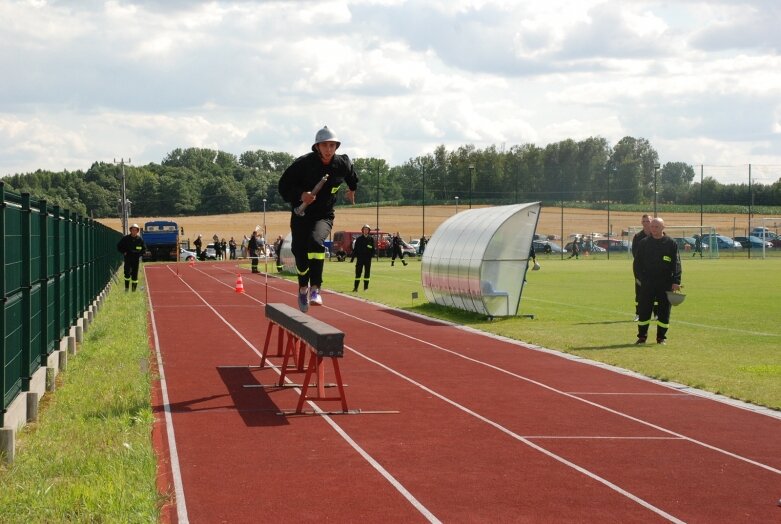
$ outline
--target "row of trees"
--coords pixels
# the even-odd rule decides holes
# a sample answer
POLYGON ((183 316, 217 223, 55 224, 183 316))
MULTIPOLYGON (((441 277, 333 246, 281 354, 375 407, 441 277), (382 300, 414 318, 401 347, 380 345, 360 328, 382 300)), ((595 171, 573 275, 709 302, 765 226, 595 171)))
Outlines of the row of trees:
MULTIPOLYGON (((781 178, 770 184, 723 184, 708 176, 700 183, 692 166, 677 161, 659 165, 658 154, 646 139, 626 137, 611 147, 604 138, 593 137, 582 141, 566 140, 542 148, 531 144, 515 146, 506 151, 491 147, 480 151, 470 144, 451 151, 440 145, 434 152, 392 167, 382 158, 357 158, 352 160, 361 180, 356 201, 363 203, 431 204, 449 202, 458 195, 463 203, 499 204, 540 200, 547 204, 566 202, 614 202, 626 204, 649 204, 656 197, 660 203, 693 204, 725 204, 778 206, 781 201, 781 178)), ((274 210, 287 208, 276 190, 278 178, 295 157, 287 153, 258 150, 245 152, 239 156, 209 149, 175 149, 160 162, 141 166, 125 165, 126 188, 133 216, 177 216, 234 213, 263 210, 274 210)), ((6 177, 4 181, 13 191, 30 193, 35 198, 96 218, 118 216, 121 181, 120 165, 96 161, 86 172, 55 172, 39 171, 6 177)))

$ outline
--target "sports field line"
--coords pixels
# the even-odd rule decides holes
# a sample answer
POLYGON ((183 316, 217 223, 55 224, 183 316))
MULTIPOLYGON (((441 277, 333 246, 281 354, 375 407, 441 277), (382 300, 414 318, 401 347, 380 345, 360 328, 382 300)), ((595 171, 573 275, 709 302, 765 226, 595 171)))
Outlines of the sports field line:
MULTIPOLYGON (((318 307, 324 307, 345 316, 398 335, 466 360, 535 385, 539 387, 555 393, 578 401, 657 430, 677 438, 683 439, 689 442, 780 475, 781 470, 698 440, 614 409, 571 393, 566 392, 525 376, 510 371, 495 365, 462 354, 457 351, 443 347, 431 342, 365 319, 347 312, 324 305, 318 307)), ((276 291, 295 296, 293 292, 272 285, 276 291)), ((468 331, 490 337, 491 335, 475 330, 468 331)), ((509 339, 504 339, 524 348, 524 345, 509 339)), ((279 282, 289 282, 283 279, 278 279, 279 282)), ((347 295, 342 295, 348 298, 354 298, 347 295)), ((663 384, 659 384, 665 387, 672 387, 663 384)), ((217 281, 223 283, 214 277, 213 278, 217 281)))
POLYGON ((175 433, 172 420, 171 407, 168 394, 167 385, 160 347, 159 339, 151 296, 147 290, 147 299, 153 337, 153 341, 159 377, 160 386, 164 405, 164 415, 169 451, 177 512, 177 519, 179 524, 188 524, 189 522, 187 511, 177 447, 175 437, 175 433))
MULTIPOLYGON (((428 522, 440 524, 440 520, 419 501, 389 472, 344 431, 328 414, 322 414, 321 416, 335 431, 401 494, 404 498, 424 516, 428 522)), ((210 310, 254 352, 258 357, 262 357, 262 351, 258 350, 249 340, 224 317, 204 298, 182 278, 182 282, 210 310)), ((319 413, 324 413, 312 400, 306 402, 314 410, 319 413)), ((231 286, 204 272, 203 274, 226 286, 231 286)), ((250 295, 244 295, 261 304, 266 304, 250 295)), ((272 368, 277 374, 281 375, 281 371, 277 368, 272 368)), ((300 395, 300 388, 291 388, 300 395)), ((286 383, 292 384, 291 380, 286 377, 286 383)), ((167 399, 165 407, 169 408, 167 399)))
POLYGON ((529 447, 609 488, 619 494, 633 501, 639 505, 663 517, 671 522, 684 524, 684 522, 647 501, 615 484, 593 472, 533 442, 528 438, 518 434, 500 424, 441 394, 419 382, 360 352, 351 346, 345 345, 346 349, 398 377, 408 382, 435 397, 463 412, 494 428, 529 447))
MULTIPOLYGON (((372 322, 344 311, 326 306, 319 306, 330 309, 343 315, 359 321, 404 337, 453 355, 525 381, 558 394, 565 396, 625 418, 665 433, 677 438, 683 439, 695 444, 772 472, 781 475, 781 470, 706 443, 630 415, 578 396, 555 388, 543 383, 507 370, 489 363, 475 359, 425 340, 414 337, 406 333, 395 330, 381 324, 372 322)), ((276 290, 295 296, 295 294, 287 290, 275 287, 276 290)), ((476 332, 487 336, 491 336, 477 331, 476 332)))
MULTIPOLYGON (((445 402, 491 426, 545 455, 604 485, 619 494, 672 522, 682 524, 683 522, 643 499, 589 470, 582 467, 512 431, 498 423, 481 415, 382 363, 363 354, 349 345, 345 345, 345 349, 410 383, 445 402)), ((378 464, 356 443, 328 416, 324 416, 332 427, 355 449, 387 479, 398 489, 403 487, 394 483, 395 479, 378 464)), ((258 356, 263 356, 261 352, 235 328, 221 314, 185 281, 182 282, 225 324, 245 342, 258 356)), ((351 315, 344 315, 372 325, 379 325, 351 315)), ((229 286, 214 276, 204 273, 207 276, 224 285, 229 286)), ((275 287, 276 291, 292 295, 290 291, 275 287)), ((432 522, 438 522, 434 516, 430 514, 434 520, 428 519, 432 522)), ((403 334, 391 329, 387 330, 393 333, 403 334)), ((253 297, 249 296, 253 300, 261 302, 253 297)), ((411 499, 417 501, 410 493, 411 499)), ((419 510, 424 507, 416 505, 419 510)), ((408 337, 414 340, 420 340, 413 337, 408 337)), ((318 409, 313 403, 308 403, 318 409)), ((327 308, 337 312, 334 308, 327 308)))
MULTIPOLYGON (((696 323, 675 319, 675 324, 680 324, 710 330, 719 330, 731 332, 740 333, 758 336, 775 337, 781 337, 781 333, 774 333, 760 332, 740 329, 722 326, 696 323)), ((544 303, 574 309, 581 309, 605 313, 612 315, 623 316, 634 316, 634 313, 627 313, 624 311, 617 311, 608 309, 585 306, 573 306, 572 303, 564 303, 542 299, 532 298, 524 298, 525 301, 544 303)))

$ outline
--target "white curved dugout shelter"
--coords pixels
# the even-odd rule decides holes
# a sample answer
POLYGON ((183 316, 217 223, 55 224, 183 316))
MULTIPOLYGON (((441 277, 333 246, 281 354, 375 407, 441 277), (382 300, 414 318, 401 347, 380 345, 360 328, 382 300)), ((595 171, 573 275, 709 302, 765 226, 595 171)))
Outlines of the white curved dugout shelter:
POLYGON ((461 212, 448 219, 437 229, 426 246, 422 261, 422 283, 426 297, 431 302, 493 317, 517 315, 518 311, 534 233, 536 229, 541 207, 539 202, 475 209, 461 212))
POLYGON ((280 261, 283 267, 283 272, 293 274, 297 274, 297 270, 295 262, 295 258, 292 252, 292 233, 288 233, 283 240, 283 243, 281 247, 281 252, 280 261))

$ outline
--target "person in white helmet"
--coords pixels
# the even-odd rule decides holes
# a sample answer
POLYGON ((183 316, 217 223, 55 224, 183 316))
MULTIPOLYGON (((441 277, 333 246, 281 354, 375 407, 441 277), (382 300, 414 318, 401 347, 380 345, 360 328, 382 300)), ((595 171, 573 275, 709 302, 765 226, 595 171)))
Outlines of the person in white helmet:
POLYGON ((132 291, 136 291, 138 283, 138 276, 140 261, 145 251, 145 245, 140 233, 140 228, 137 224, 133 224, 129 229, 130 233, 126 235, 118 242, 117 247, 118 251, 124 255, 124 286, 126 292, 130 290, 132 283, 132 291))
POLYGON ((315 141, 311 147, 312 152, 298 158, 285 170, 278 183, 278 190, 283 199, 291 204, 291 225, 292 240, 291 249, 295 259, 299 283, 298 306, 302 312, 308 311, 309 304, 322 305, 321 289, 325 256, 325 241, 329 237, 335 216, 334 205, 342 185, 347 184, 346 199, 354 205, 358 179, 348 155, 335 154, 341 143, 332 130, 326 126, 316 132, 315 141))
POLYGON ((353 292, 357 292, 361 278, 363 272, 363 287, 364 291, 368 289, 370 277, 372 259, 376 254, 374 239, 370 234, 371 228, 367 223, 361 228, 362 235, 357 237, 355 240, 350 261, 351 263, 357 258, 355 269, 355 276, 353 292))

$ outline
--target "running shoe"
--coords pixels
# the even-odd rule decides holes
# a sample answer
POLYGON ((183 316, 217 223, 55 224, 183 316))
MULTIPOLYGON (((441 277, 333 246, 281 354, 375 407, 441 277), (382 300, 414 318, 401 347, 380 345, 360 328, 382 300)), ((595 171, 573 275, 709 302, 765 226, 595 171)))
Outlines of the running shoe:
POLYGON ((307 290, 303 291, 299 290, 298 297, 298 306, 301 311, 305 313, 309 310, 309 294, 307 290))
POLYGON ((313 287, 310 292, 309 301, 311 304, 320 306, 324 304, 320 292, 319 288, 313 287))

